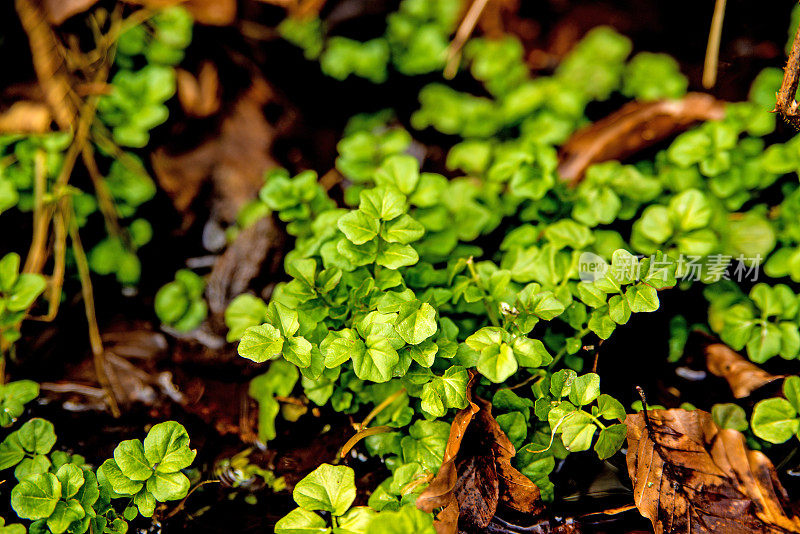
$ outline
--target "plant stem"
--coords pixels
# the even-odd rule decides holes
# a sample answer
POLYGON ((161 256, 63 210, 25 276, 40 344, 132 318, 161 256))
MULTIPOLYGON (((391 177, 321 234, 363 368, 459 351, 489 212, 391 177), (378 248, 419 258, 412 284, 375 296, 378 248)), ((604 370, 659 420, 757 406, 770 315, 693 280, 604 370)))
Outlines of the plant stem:
POLYGON ((715 85, 717 77, 720 42, 726 5, 726 0, 716 0, 708 41, 705 59, 702 83, 704 88, 709 89, 715 85))
POLYGON ((474 267, 473 257, 470 257, 466 262, 467 267, 470 272, 471 278, 483 293, 483 297, 482 299, 490 321, 493 326, 499 327, 501 323, 496 311, 490 303, 490 297, 483 284, 474 267))
POLYGON ((360 431, 364 429, 378 414, 390 405, 396 400, 406 393, 406 388, 401 388, 401 389, 389 396, 376 406, 373 409, 358 426, 357 430, 360 431))
MULTIPOLYGON (((105 367, 105 356, 96 316, 90 272, 87 258, 81 242, 76 221, 74 217, 70 217, 68 226, 77 268, 79 275, 86 317, 88 323, 89 335, 96 375, 101 387, 105 390, 107 401, 114 417, 119 417, 121 414, 107 375, 105 367)), ((71 212, 71 202, 69 206, 71 212)))

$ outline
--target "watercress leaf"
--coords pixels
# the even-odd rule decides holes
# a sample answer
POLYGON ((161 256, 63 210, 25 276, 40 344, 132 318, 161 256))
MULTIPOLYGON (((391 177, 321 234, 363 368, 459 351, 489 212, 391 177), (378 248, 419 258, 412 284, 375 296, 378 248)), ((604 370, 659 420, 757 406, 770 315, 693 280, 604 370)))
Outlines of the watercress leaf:
POLYGON ((594 283, 584 281, 577 284, 577 289, 580 300, 591 307, 595 308, 606 305, 607 295, 594 283))
POLYGON ((359 210, 365 213, 367 216, 385 221, 389 221, 398 217, 406 211, 407 207, 406 202, 406 198, 400 191, 393 187, 375 187, 377 188, 361 191, 360 198, 359 210))
POLYGON ((496 416, 497 423, 512 443, 516 449, 522 446, 526 439, 528 426, 524 415, 519 412, 516 411, 496 416))
POLYGON ((125 476, 113 459, 107 459, 100 467, 98 471, 99 479, 106 479, 115 493, 121 495, 133 495, 140 491, 145 483, 134 481, 125 476))
POLYGON ((368 336, 366 342, 367 350, 362 353, 352 353, 353 368, 358 378, 375 382, 387 382, 392 376, 392 370, 399 360, 399 356, 397 352, 386 338, 376 334, 368 336))
POLYGON ((436 534, 433 524, 433 515, 424 512, 416 507, 413 503, 402 505, 397 511, 386 511, 377 515, 370 523, 365 534, 436 534))
POLYGON ((548 364, 552 361, 552 357, 546 349, 540 340, 532 339, 525 337, 516 337, 512 343, 512 348, 518 362, 521 367, 527 367, 531 368, 540 367, 548 364))
POLYGON ((162 472, 156 471, 151 478, 147 480, 146 487, 148 491, 154 496, 157 501, 162 502, 181 499, 187 495, 190 485, 189 479, 183 474, 179 472, 162 472))
POLYGON ((153 469, 144 454, 144 448, 141 441, 136 439, 122 441, 114 450, 114 460, 124 475, 132 480, 139 481, 147 480, 153 473, 153 469))
POLYGON ((479 352, 492 345, 498 345, 506 339, 507 335, 503 329, 498 327, 484 327, 479 330, 467 338, 464 342, 471 348, 479 352))
POLYGON ((49 421, 39 418, 34 418, 23 424, 18 431, 18 440, 23 449, 30 453, 46 454, 49 453, 56 441, 56 436, 54 430, 53 424, 49 421))
POLYGON ((196 451, 189 448, 189 434, 182 425, 174 421, 167 421, 155 425, 151 428, 144 440, 144 454, 150 464, 155 467, 156 471, 162 473, 168 473, 175 472, 190 466, 196 455, 196 451))
POLYGON ((24 458, 16 467, 13 474, 18 481, 30 475, 43 473, 49 471, 51 466, 51 462, 47 456, 42 454, 34 454, 33 456, 24 458))
POLYGON ((369 507, 362 506, 352 508, 345 514, 338 519, 338 526, 333 529, 334 534, 364 534, 368 526, 377 513, 369 507))
POLYGON ((25 457, 25 451, 19 441, 19 436, 18 432, 11 432, 0 445, 0 470, 4 470, 19 464, 25 457))
POLYGON ((366 349, 364 342, 359 338, 357 333, 351 329, 346 328, 339 331, 330 331, 320 345, 320 349, 325 358, 325 366, 329 368, 337 367, 351 358, 353 354, 357 354, 362 355, 366 349))
POLYGON ((301 368, 309 367, 312 361, 312 351, 313 347, 311 343, 302 336, 294 336, 287 339, 283 346, 282 353, 285 359, 301 368))
POLYGON ((800 376, 792 375, 785 379, 782 390, 786 398, 798 413, 800 413, 800 376))
POLYGON ((656 289, 644 283, 636 283, 626 289, 625 296, 631 311, 638 313, 643 312, 653 312, 659 308, 659 301, 656 289))
POLYGON ((708 225, 711 219, 713 213, 711 205, 705 195, 700 191, 696 189, 689 189, 672 198, 669 204, 669 210, 671 218, 682 231, 689 231, 699 229, 708 225))
POLYGON ((278 357, 282 352, 284 341, 278 329, 268 323, 250 327, 245 330, 237 349, 239 355, 258 363, 278 357))
POLYGON ((225 324, 230 329, 225 339, 230 342, 240 339, 247 328, 260 325, 264 322, 267 310, 267 306, 262 299, 249 294, 242 294, 234 298, 225 310, 224 316, 225 324))
POLYGON ((302 508, 296 508, 280 519, 275 525, 275 534, 326 534, 331 532, 324 519, 314 512, 308 511, 302 508))
POLYGON ((299 506, 308 511, 320 510, 329 512, 335 516, 341 516, 349 509, 356 497, 356 492, 353 469, 346 466, 335 466, 324 463, 298 482, 293 491, 293 497, 299 506))
POLYGON ((53 512, 47 519, 47 526, 53 534, 60 534, 66 531, 73 522, 78 521, 83 518, 86 514, 83 508, 78 501, 71 499, 68 501, 59 501, 56 506, 53 512))
POLYGON ((443 384, 440 378, 437 377, 423 386, 421 398, 421 406, 422 410, 433 417, 437 418, 442 417, 446 414, 447 408, 445 405, 443 384))
POLYGON ((590 417, 584 411, 575 411, 566 417, 559 429, 562 433, 562 441, 566 449, 571 452, 578 452, 587 450, 591 447, 592 441, 596 428, 590 417))
POLYGON ((500 383, 504 381, 514 374, 518 368, 518 363, 515 357, 512 347, 506 343, 502 343, 499 345, 491 345, 482 350, 480 358, 475 368, 484 376, 495 383, 500 383))
POLYGON ((419 259, 418 252, 409 244, 391 243, 379 250, 375 259, 376 263, 390 269, 397 269, 415 264, 419 259))
POLYGON ((406 195, 410 195, 416 187, 420 177, 419 168, 419 163, 413 156, 406 154, 397 154, 387 158, 375 172, 375 181, 378 186, 393 186, 406 195))
POLYGON ((781 332, 781 345, 779 353, 780 356, 785 359, 794 359, 800 352, 800 332, 797 327, 796 323, 790 322, 782 322, 778 325, 781 332))
POLYGON ((135 511, 137 508, 140 514, 145 517, 152 517, 156 504, 156 500, 153 494, 146 488, 142 488, 139 492, 134 495, 133 502, 136 508, 127 514, 126 517, 135 516, 135 511))
POLYGON ((752 332, 750 339, 746 345, 749 358, 756 363, 763 363, 780 352, 782 335, 778 326, 771 322, 764 322, 762 325, 752 332))
POLYGON ((597 398, 600 394, 600 377, 595 373, 589 373, 576 377, 569 392, 569 398, 572 403, 577 406, 584 406, 589 404, 597 398))
POLYGON ((771 398, 760 401, 755 405, 751 419, 751 426, 756 436, 771 443, 782 443, 790 439, 800 428, 800 420, 796 411, 790 402, 782 398, 771 398))
POLYGON ((433 473, 437 471, 441 464, 450 430, 450 425, 443 421, 433 421, 417 420, 408 430, 409 434, 401 439, 401 446, 404 463, 417 462, 427 471, 433 473))
POLYGON ((386 242, 406 244, 419 240, 425 234, 425 228, 417 221, 407 214, 403 214, 397 218, 384 224, 383 228, 380 231, 380 235, 386 242))
POLYGON ((552 374, 550 381, 550 393, 557 399, 568 396, 577 377, 577 373, 570 369, 564 369, 552 374))
POLYGON ((721 429, 733 429, 741 432, 746 430, 748 425, 744 409, 736 404, 730 403, 716 404, 712 407, 711 413, 714 423, 721 429))
POLYGON ((626 424, 615 424, 601 430, 594 448, 600 460, 604 460, 614 455, 622 446, 625 440, 627 433, 627 429, 626 424))
POLYGON ((444 373, 441 378, 443 386, 445 402, 448 408, 456 408, 461 409, 466 407, 467 403, 466 394, 467 384, 469 380, 469 376, 467 370, 463 366, 455 365, 447 369, 444 373))
POLYGON ((609 420, 617 419, 621 421, 624 421, 626 417, 626 412, 624 406, 619 401, 607 394, 601 394, 598 399, 596 416, 609 420))
POLYGON ((11 291, 19 276, 20 256, 16 253, 11 252, 7 254, 0 259, 0 291, 7 292, 11 291))
POLYGON ((29 308, 46 287, 46 282, 43 276, 36 274, 24 273, 19 275, 10 295, 6 298, 6 306, 9 311, 23 311, 29 308))
POLYGON ((51 473, 41 473, 24 478, 11 490, 11 506, 20 518, 32 520, 45 519, 53 513, 61 495, 61 485, 57 477, 51 473))
POLYGON ((62 498, 67 499, 74 497, 78 491, 83 485, 85 481, 84 475, 82 469, 73 464, 67 464, 60 467, 55 474, 60 481, 62 492, 62 498))
POLYGON ((269 304, 266 316, 269 323, 278 329, 283 337, 287 338, 296 334, 300 326, 298 312, 276 301, 273 301, 269 304))
POLYGON ((339 229, 342 231, 349 241, 357 245, 363 244, 375 238, 380 230, 380 220, 370 216, 360 210, 354 210, 340 217, 337 224, 339 229))
POLYGON ((421 302, 418 300, 413 300, 402 304, 399 307, 397 320, 395 324, 395 329, 405 342, 414 345, 418 345, 436 333, 437 329, 436 318, 436 311, 430 304, 421 302))
POLYGON ((598 335, 602 339, 608 339, 616 328, 616 324, 609 315, 609 309, 606 307, 594 310, 591 314, 587 325, 590 330, 598 335))
POLYGON ((609 308, 609 316, 616 324, 626 324, 631 315, 631 310, 627 300, 623 295, 615 295, 610 298, 608 302, 609 308))

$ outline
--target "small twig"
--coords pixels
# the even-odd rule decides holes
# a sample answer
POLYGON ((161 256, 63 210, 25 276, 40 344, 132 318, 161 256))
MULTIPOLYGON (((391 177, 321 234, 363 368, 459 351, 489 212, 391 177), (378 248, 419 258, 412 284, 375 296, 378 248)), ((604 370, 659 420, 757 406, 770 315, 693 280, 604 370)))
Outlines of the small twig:
POLYGON ((453 40, 449 46, 447 52, 447 60, 444 75, 446 79, 452 79, 456 74, 461 57, 461 52, 468 39, 472 33, 483 11, 488 3, 488 0, 474 0, 471 5, 460 25, 453 40))
POLYGON ((178 513, 182 510, 187 500, 192 494, 195 491, 199 488, 205 485, 213 483, 218 483, 221 481, 214 479, 199 482, 195 487, 191 489, 188 493, 169 514, 166 515, 164 519, 168 519, 172 517, 178 513))
MULTIPOLYGON (((644 391, 640 386, 636 386, 636 389, 638 392, 643 404, 642 410, 645 422, 645 425, 652 436, 654 433, 649 416, 648 411, 648 407, 646 397, 644 391)), ((655 443, 654 437, 653 439, 654 443, 655 443)))
POLYGON ((357 431, 362 431, 378 414, 394 402, 404 394, 406 393, 406 388, 401 388, 401 389, 391 395, 390 395, 374 408, 357 427, 357 431))
POLYGON ((121 413, 112 389, 105 367, 105 356, 96 316, 91 278, 88 261, 80 239, 77 223, 74 217, 70 217, 68 228, 80 281, 88 327, 91 349, 93 354, 94 366, 98 381, 106 393, 107 401, 114 417, 119 417, 121 413))
POLYGON ((358 442, 367 437, 391 431, 392 427, 386 425, 374 427, 360 430, 343 445, 339 455, 340 458, 344 458, 349 452, 358 442))
POLYGON ((726 0, 716 0, 708 41, 705 59, 702 82, 704 88, 709 89, 715 85, 717 77, 719 53, 722 29, 726 5, 726 0))
POLYGON ((798 27, 784 72, 782 84, 778 92, 775 112, 779 112, 783 120, 795 128, 800 130, 800 117, 797 113, 798 104, 795 100, 798 87, 798 82, 800 78, 800 29, 798 27))

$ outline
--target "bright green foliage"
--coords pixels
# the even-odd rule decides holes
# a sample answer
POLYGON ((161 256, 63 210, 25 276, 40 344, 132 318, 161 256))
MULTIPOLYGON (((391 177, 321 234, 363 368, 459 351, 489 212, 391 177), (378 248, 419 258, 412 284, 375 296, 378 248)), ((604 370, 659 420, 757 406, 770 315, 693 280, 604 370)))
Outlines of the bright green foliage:
MULTIPOLYGON (((79 455, 52 450, 57 440, 52 423, 46 420, 34 417, 7 436, 0 445, 0 471, 15 467, 14 473, 17 483, 11 490, 11 506, 20 518, 33 521, 31 532, 59 534, 66 532, 81 534, 89 532, 124 534, 128 525, 111 504, 111 499, 125 496, 136 505, 143 514, 151 515, 156 502, 181 498, 188 492, 189 481, 180 471, 191 463, 196 453, 188 449, 188 436, 182 426, 174 422, 161 423, 152 427, 143 444, 138 440, 129 440, 121 443, 115 451, 115 459, 106 461, 97 472, 79 455)), ((15 534, 26 531, 23 525, 6 525, 0 522, 0 532, 15 534)), ((126 509, 125 516, 129 521, 138 515, 137 508, 130 508, 132 514, 126 509)))
MULTIPOLYGON (((0 259, 0 358, 5 350, 20 337, 20 326, 28 310, 46 288, 46 281, 42 275, 27 273, 20 273, 20 256, 15 253, 8 253, 0 259)), ((8 426, 4 413, 0 423, 4 426, 8 426)), ((3 407, 8 406, 12 411, 11 405, 4 400, 3 407)), ((12 419, 20 414, 11 415, 12 419)), ((23 398, 28 396, 22 393, 23 398)))
POLYGON ((183 269, 176 272, 174 281, 163 286, 157 293, 155 299, 155 310, 158 317, 163 323, 172 327, 181 332, 186 332, 197 328, 207 316, 208 307, 202 295, 205 289, 205 282, 202 277, 187 269, 183 269))
POLYGON ((132 496, 134 504, 142 515, 148 517, 152 516, 156 503, 180 499, 186 496, 190 487, 189 479, 180 471, 190 466, 197 452, 189 448, 189 436, 183 426, 173 421, 156 424, 148 433, 143 443, 137 439, 122 441, 114 451, 114 458, 106 460, 98 470, 98 479, 102 487, 107 487, 113 496, 132 496))
POLYGON ((800 334, 798 330, 800 303, 798 297, 788 286, 781 284, 770 286, 764 283, 754 285, 748 296, 733 300, 718 285, 715 293, 711 287, 706 294, 712 302, 712 307, 721 318, 721 322, 711 322, 712 329, 719 334, 722 340, 736 350, 746 349, 750 359, 760 364, 777 355, 787 359, 795 359, 800 353, 800 334))
POLYGON ((26 534, 27 530, 24 525, 18 523, 6 524, 6 520, 0 517, 0 534, 26 534))
POLYGON ((322 22, 319 18, 313 17, 302 19, 287 17, 278 25, 278 30, 280 34, 284 39, 303 50, 306 59, 317 59, 320 55, 323 49, 324 43, 323 39, 324 27, 322 22))
POLYGON ((112 91, 98 101, 98 113, 101 120, 112 129, 114 140, 121 146, 140 148, 146 146, 149 140, 149 131, 166 121, 169 112, 164 103, 175 94, 176 88, 175 72, 172 67, 183 59, 183 51, 191 41, 193 22, 188 12, 180 6, 173 6, 158 12, 147 24, 134 26, 119 37, 116 64, 122 68, 112 78, 112 91), (132 70, 135 57, 143 54, 149 64, 138 70, 132 70))
POLYGON ((784 398, 777 397, 763 400, 756 404, 753 411, 750 424, 755 435, 771 443, 783 443, 795 436, 800 440, 800 376, 791 376, 785 379, 783 386, 784 398))
POLYGON ((266 442, 276 437, 275 420, 280 408, 275 396, 289 396, 298 380, 299 374, 296 366, 284 360, 278 360, 271 363, 268 371, 252 380, 249 387, 249 395, 259 402, 259 439, 266 442))
POLYGON ((748 427, 745 411, 738 405, 731 403, 715 404, 711 411, 714 422, 720 429, 732 429, 740 431, 745 431, 748 427))
POLYGON ((11 426, 24 411, 24 405, 37 397, 39 393, 39 387, 38 383, 28 380, 19 380, 0 385, 0 426, 5 427, 11 426))
POLYGON ((375 83, 383 83, 387 78, 387 72, 386 67, 389 60, 389 46, 385 39, 374 39, 363 43, 355 40, 337 36, 329 39, 326 47, 320 57, 320 67, 324 73, 338 80, 343 80, 352 74, 369 80, 375 83))
POLYGON ((689 80, 680 72, 678 63, 670 56, 663 54, 657 54, 646 52, 641 52, 632 58, 626 67, 623 79, 622 93, 628 96, 641 101, 648 101, 669 98, 678 98, 685 95, 689 80))

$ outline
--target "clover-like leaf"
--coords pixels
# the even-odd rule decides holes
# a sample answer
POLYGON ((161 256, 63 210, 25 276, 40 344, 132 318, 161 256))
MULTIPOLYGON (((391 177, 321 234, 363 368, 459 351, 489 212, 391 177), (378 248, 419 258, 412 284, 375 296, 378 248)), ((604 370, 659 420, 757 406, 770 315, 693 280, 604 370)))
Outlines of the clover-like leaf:
POLYGON ((345 235, 349 241, 357 245, 363 244, 375 238, 380 230, 380 223, 379 219, 368 215, 363 211, 359 210, 354 210, 340 217, 338 221, 338 227, 345 235))
POLYGON ((167 421, 153 426, 148 433, 144 440, 144 454, 147 460, 155 469, 159 473, 173 473, 190 466, 196 455, 196 451, 189 448, 189 435, 182 425, 174 421, 167 421))
POLYGON ((796 411, 790 402, 782 398, 771 398, 760 401, 755 405, 751 419, 751 426, 756 436, 771 443, 782 443, 788 440, 800 430, 800 420, 796 411))
POLYGON ((61 485, 56 475, 49 473, 43 473, 26 477, 15 486, 11 492, 11 504, 14 510, 20 518, 32 520, 45 519, 53 513, 61 496, 61 485))
POLYGON ((237 349, 239 355, 243 357, 259 363, 276 358, 281 355, 283 349, 284 341, 278 329, 268 323, 265 323, 260 325, 247 328, 243 334, 237 349))
POLYGON ((324 519, 314 512, 308 511, 302 508, 296 508, 280 519, 275 525, 275 534, 326 534, 332 531, 324 519))
POLYGON ((406 343, 413 345, 418 345, 436 333, 437 329, 436 320, 436 311, 430 304, 421 302, 417 300, 414 300, 400 305, 397 321, 395 325, 396 330, 406 343))
POLYGON ((326 463, 321 465, 300 481, 293 490, 293 497, 299 506, 308 511, 320 510, 329 512, 336 516, 341 516, 349 509, 356 497, 356 492, 353 469, 346 466, 334 466, 326 463))

